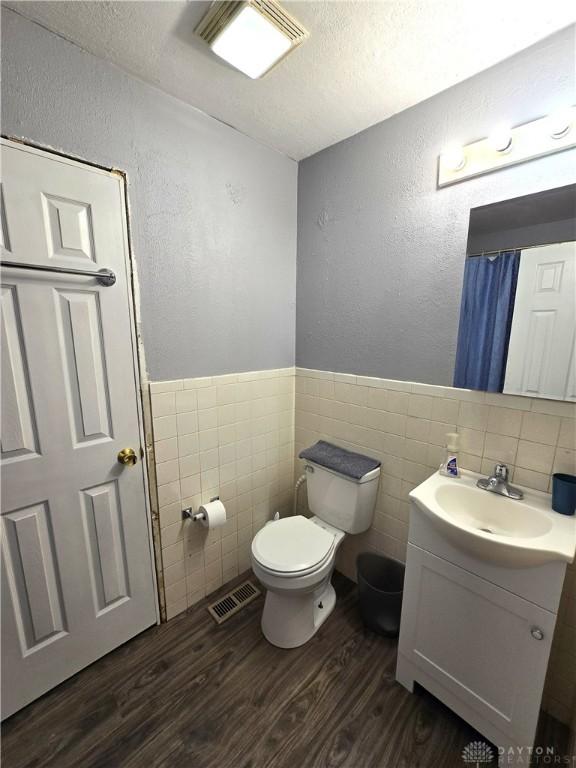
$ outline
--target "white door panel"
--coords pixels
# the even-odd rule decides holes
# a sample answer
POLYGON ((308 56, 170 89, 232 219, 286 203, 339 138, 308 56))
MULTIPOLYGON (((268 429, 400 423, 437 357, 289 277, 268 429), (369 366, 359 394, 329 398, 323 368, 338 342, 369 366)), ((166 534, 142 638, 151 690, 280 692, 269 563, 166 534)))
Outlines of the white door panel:
POLYGON ((3 186, 0 181, 0 247, 3 252, 10 253, 11 249, 10 241, 7 229, 7 225, 5 211, 3 186))
MULTIPOLYGON (((565 396, 567 400, 576 402, 576 326, 572 335, 572 340, 569 364, 569 368, 567 380, 567 384, 565 396)), ((575 301, 576 303, 576 296, 575 301)))
POLYGON ((57 294, 57 314, 60 337, 60 345, 64 356, 68 401, 73 423, 73 439, 76 446, 97 440, 111 438, 111 426, 110 399, 108 389, 102 336, 100 310, 97 292, 59 290, 57 294))
POLYGON ((521 252, 520 263, 504 386, 504 393, 570 400, 576 400, 574 381, 574 342, 576 330, 576 243, 568 242, 527 249, 521 252))
POLYGON ((2 155, 5 229, 10 244, 11 258, 31 263, 80 268, 96 264, 102 267, 109 266, 111 261, 125 272, 123 257, 124 248, 123 223, 119 217, 121 198, 120 180, 88 165, 72 163, 55 155, 48 155, 14 146, 2 155), (24 209, 27 216, 18 215, 24 209))
POLYGON ((15 285, 2 286, 1 296, 2 332, 1 345, 1 364, 3 372, 2 383, 3 392, 2 403, 2 461, 8 461, 24 456, 28 457, 38 453, 38 442, 33 403, 31 398, 29 374, 22 337, 20 309, 15 285))
POLYGON ((2 297, 2 714, 4 718, 156 621, 155 595, 147 518, 135 371, 121 180, 112 174, 8 142, 2 142, 2 230, 10 261, 95 270, 106 267, 116 272, 116 284, 105 288, 93 278, 4 267, 2 297), (128 446, 134 449, 140 461, 133 467, 118 464, 117 453, 128 446))
POLYGON ((17 614, 21 644, 27 654, 40 644, 65 631, 64 610, 61 594, 60 583, 52 540, 53 534, 47 501, 5 515, 6 555, 9 572, 12 576, 11 588, 17 599, 14 604, 17 614))

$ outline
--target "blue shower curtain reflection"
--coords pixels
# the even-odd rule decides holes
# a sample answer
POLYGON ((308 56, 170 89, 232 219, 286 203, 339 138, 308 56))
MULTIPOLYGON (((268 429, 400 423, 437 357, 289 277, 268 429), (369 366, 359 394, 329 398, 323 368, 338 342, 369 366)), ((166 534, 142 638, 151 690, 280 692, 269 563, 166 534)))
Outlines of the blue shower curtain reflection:
POLYGON ((454 386, 500 393, 503 389, 507 356, 520 260, 520 250, 514 250, 488 256, 475 256, 466 258, 454 379, 454 386))

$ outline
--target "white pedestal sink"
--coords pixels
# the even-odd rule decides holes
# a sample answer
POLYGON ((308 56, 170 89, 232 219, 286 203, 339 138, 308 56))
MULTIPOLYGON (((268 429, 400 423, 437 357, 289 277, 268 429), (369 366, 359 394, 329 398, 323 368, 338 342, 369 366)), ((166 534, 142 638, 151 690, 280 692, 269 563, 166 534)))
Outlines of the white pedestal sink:
POLYGON ((476 488, 477 474, 465 472, 461 478, 447 478, 435 473, 411 493, 410 529, 397 672, 397 679, 411 691, 416 681, 465 719, 500 750, 500 765, 528 765, 536 730, 542 692, 566 566, 576 554, 576 519, 552 512, 549 495, 524 489, 524 500, 513 500, 476 488))

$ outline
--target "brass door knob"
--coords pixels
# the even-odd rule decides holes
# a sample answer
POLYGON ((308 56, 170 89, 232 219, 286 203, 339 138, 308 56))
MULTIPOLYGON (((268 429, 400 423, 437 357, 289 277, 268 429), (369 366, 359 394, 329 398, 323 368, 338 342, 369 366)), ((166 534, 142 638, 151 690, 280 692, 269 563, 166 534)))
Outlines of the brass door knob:
POLYGON ((133 466, 137 463, 137 457, 135 451, 131 448, 125 448, 120 450, 117 456, 118 462, 124 465, 133 466))

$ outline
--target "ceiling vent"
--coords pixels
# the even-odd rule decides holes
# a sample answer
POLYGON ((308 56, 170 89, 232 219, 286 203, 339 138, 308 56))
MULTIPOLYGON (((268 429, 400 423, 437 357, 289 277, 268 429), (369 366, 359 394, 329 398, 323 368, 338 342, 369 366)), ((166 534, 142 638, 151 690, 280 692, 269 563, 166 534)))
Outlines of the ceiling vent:
POLYGON ((261 77, 307 38, 308 32, 274 0, 233 0, 214 3, 210 8, 195 30, 196 34, 208 43, 214 53, 253 79, 261 77))

